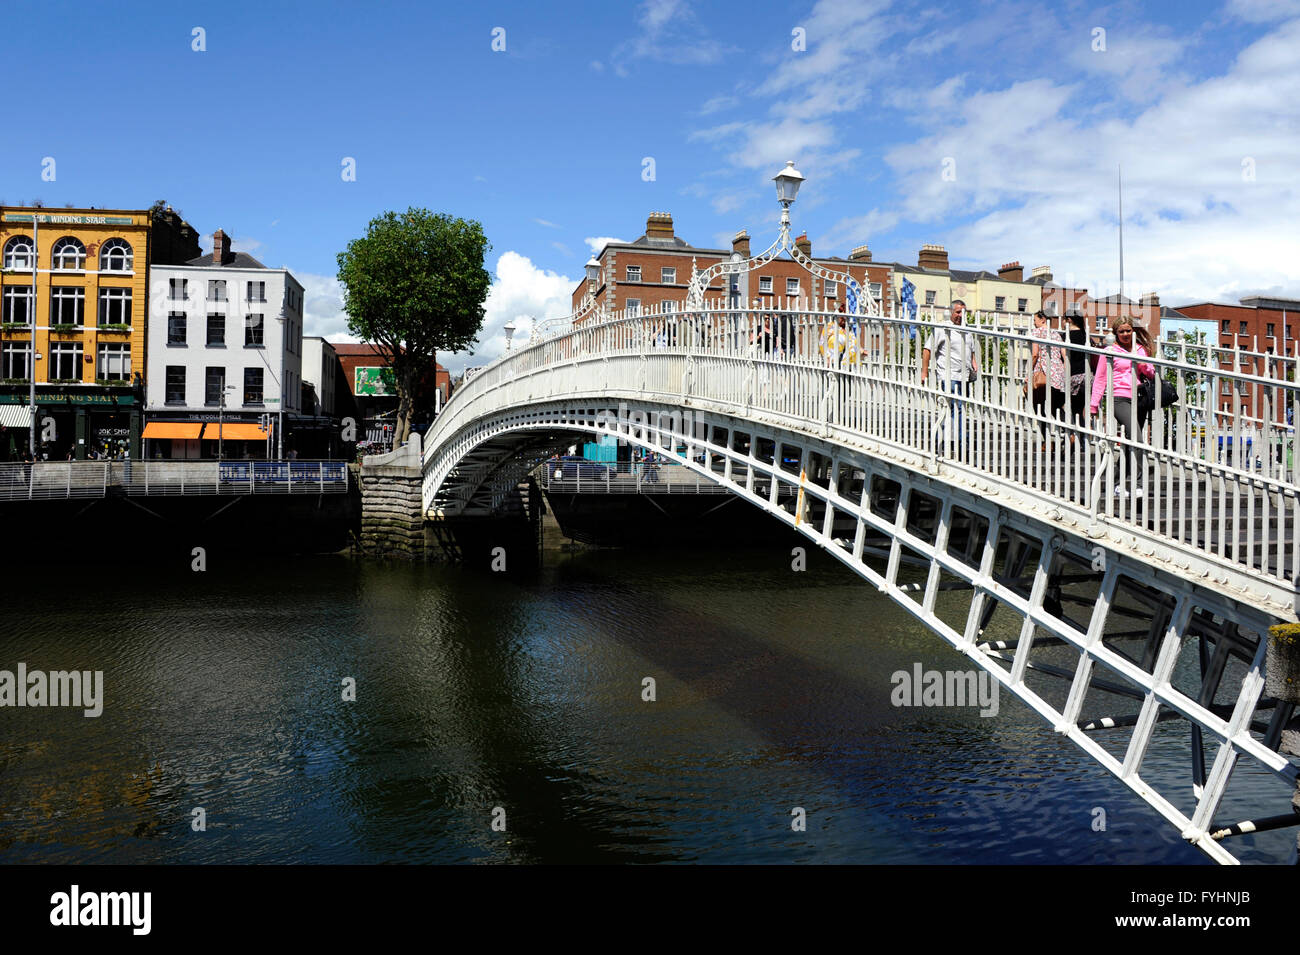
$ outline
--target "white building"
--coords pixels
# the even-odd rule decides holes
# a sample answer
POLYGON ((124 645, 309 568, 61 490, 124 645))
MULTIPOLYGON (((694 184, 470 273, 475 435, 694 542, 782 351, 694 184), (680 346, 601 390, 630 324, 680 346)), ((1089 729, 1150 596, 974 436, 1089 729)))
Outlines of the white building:
POLYGON ((145 457, 217 457, 219 420, 225 457, 278 457, 284 450, 286 429, 301 411, 303 287, 286 269, 270 269, 248 254, 231 252, 229 238, 219 229, 213 236, 214 252, 178 266, 152 266, 146 374, 145 457), (273 419, 270 431, 258 428, 268 413, 273 419))
POLYGON ((304 337, 303 341, 302 360, 301 364, 304 383, 311 385, 315 395, 316 409, 304 407, 302 410, 305 415, 313 414, 324 417, 333 417, 335 413, 335 385, 338 374, 339 362, 334 347, 322 337, 304 337))

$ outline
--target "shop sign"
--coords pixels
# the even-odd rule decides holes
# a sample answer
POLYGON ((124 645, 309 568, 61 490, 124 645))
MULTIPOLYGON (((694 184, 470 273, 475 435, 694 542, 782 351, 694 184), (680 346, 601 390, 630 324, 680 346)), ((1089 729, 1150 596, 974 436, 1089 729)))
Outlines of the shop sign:
POLYGON ((11 222, 32 223, 34 217, 38 224, 74 225, 133 225, 132 217, 82 215, 47 213, 34 214, 30 213, 5 213, 2 221, 11 222))

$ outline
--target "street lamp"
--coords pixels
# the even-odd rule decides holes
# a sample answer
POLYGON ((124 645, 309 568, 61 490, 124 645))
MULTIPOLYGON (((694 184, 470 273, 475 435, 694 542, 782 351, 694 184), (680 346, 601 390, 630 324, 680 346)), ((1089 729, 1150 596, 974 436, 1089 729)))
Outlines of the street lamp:
POLYGON ((219 408, 218 437, 219 446, 218 451, 218 461, 222 461, 224 440, 223 427, 224 409, 226 405, 226 392, 237 390, 235 385, 223 385, 220 394, 219 408))
POLYGON ((503 329, 506 336, 507 344, 507 351, 509 351, 511 347, 511 341, 516 330, 516 326, 513 320, 506 323, 503 329))
POLYGON ((782 226, 788 227, 790 223, 789 212, 789 207, 795 200, 804 178, 794 167, 794 161, 787 161, 785 169, 782 170, 773 178, 776 184, 778 200, 781 204, 783 209, 781 222, 782 226))

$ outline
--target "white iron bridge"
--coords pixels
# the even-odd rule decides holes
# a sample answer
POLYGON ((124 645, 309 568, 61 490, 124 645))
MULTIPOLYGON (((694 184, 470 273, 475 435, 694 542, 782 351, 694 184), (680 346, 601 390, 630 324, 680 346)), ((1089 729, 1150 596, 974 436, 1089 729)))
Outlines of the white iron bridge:
MULTIPOLYGON (((869 297, 852 317, 805 302, 783 309, 703 300, 711 275, 700 274, 684 310, 603 314, 588 302, 583 313, 538 327, 531 341, 482 369, 455 393, 425 437, 423 495, 428 519, 492 514, 532 469, 578 442, 611 435, 737 495, 805 535, 977 664, 1114 775, 1214 860, 1285 859, 1295 847, 1296 703, 1265 694, 1268 627, 1297 620, 1300 455, 1290 447, 1298 402, 1297 357, 1183 345, 1159 348, 1152 362, 1178 394, 1173 404, 1157 393, 1148 424, 1131 438, 1116 424, 1115 374, 1107 374, 1097 419, 1057 417, 1036 410, 1027 387, 1034 338, 1009 315, 973 315, 965 325, 979 370, 962 395, 919 367, 928 335, 951 325, 946 317, 888 315, 869 297), (1233 394, 1232 410, 1220 410, 1222 394, 1233 394)), ((1060 343, 1069 350, 1113 370, 1114 352, 1060 343)), ((1091 400, 1092 367, 1084 379, 1085 410, 1091 400)))

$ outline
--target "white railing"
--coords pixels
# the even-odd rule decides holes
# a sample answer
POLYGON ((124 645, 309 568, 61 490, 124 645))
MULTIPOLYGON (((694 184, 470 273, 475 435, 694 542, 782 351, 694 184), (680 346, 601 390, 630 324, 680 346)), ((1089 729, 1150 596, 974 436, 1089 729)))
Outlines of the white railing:
POLYGON ((129 495, 170 496, 190 495, 344 493, 348 490, 347 462, 338 461, 186 461, 168 460, 126 461, 104 461, 13 463, 0 464, 0 500, 40 500, 107 496, 109 488, 120 488, 129 495))
POLYGON ((616 400, 622 395, 664 402, 712 403, 740 415, 765 417, 806 433, 911 453, 919 466, 945 465, 990 476, 1099 520, 1127 525, 1175 544, 1191 556, 1204 555, 1239 565, 1274 581, 1300 581, 1300 551, 1293 546, 1300 517, 1300 458, 1291 445, 1300 389, 1295 382, 1299 353, 1283 355, 1156 342, 1156 355, 1142 360, 1176 388, 1177 403, 1165 408, 1156 387, 1155 406, 1139 433, 1129 437, 1115 419, 1114 353, 1092 345, 1057 344, 1067 364, 1067 394, 1058 418, 1049 402, 1036 411, 1026 386, 1031 377, 1029 316, 1016 313, 973 313, 963 329, 973 337, 980 374, 957 399, 937 379, 933 361, 929 381, 920 377, 921 351, 931 332, 952 326, 944 319, 856 316, 857 330, 844 336, 853 346, 826 354, 822 333, 844 315, 812 309, 775 311, 707 302, 694 311, 593 314, 574 323, 553 322, 529 343, 483 368, 453 395, 425 439, 426 468, 444 442, 477 419, 515 405, 573 394, 616 400), (1068 370, 1071 353, 1082 357, 1085 373, 1080 397, 1070 400, 1068 370), (1104 363, 1099 417, 1091 417, 1095 363, 1104 363), (1219 409, 1224 390, 1231 394, 1230 408, 1219 409), (762 335, 764 317, 770 318, 771 336, 762 335))
POLYGON ((730 491, 718 482, 702 476, 665 456, 656 456, 652 459, 631 461, 599 462, 572 457, 546 460, 537 469, 540 487, 559 493, 652 494, 726 494, 730 491))

